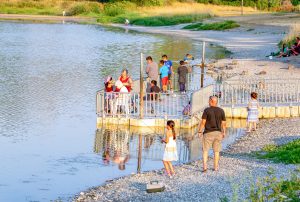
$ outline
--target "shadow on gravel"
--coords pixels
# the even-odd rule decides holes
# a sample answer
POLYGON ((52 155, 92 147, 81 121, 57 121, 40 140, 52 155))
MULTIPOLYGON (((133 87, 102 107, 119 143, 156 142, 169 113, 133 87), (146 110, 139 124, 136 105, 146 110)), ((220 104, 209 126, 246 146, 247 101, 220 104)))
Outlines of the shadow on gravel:
POLYGON ((295 140, 300 139, 300 135, 296 136, 288 136, 284 137, 276 138, 274 140, 276 144, 277 145, 281 145, 286 144, 290 142, 295 140))

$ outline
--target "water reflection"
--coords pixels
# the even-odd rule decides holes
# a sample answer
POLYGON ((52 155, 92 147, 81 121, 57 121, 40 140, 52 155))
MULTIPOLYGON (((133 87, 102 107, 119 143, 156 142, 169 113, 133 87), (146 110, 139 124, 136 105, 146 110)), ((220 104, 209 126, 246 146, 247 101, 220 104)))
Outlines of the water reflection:
MULTIPOLYGON (((103 165, 110 165, 117 166, 121 170, 126 170, 126 164, 131 160, 136 160, 138 157, 139 135, 142 135, 142 162, 143 160, 142 170, 149 170, 150 166, 154 162, 159 163, 161 162, 164 150, 164 144, 161 143, 161 138, 164 136, 165 132, 163 128, 142 128, 118 126, 104 126, 96 131, 95 140, 94 152, 101 156, 103 165)), ((177 146, 179 158, 177 164, 185 163, 199 159, 201 157, 202 145, 202 138, 199 139, 197 134, 198 128, 195 127, 191 129, 177 129, 176 132, 178 134, 177 141, 177 146)), ((241 128, 228 127, 227 134, 222 144, 224 149, 230 144, 231 144, 243 134, 244 130, 241 128)), ((241 120, 236 120, 234 121, 229 121, 229 126, 237 125, 245 127, 245 123, 241 120)))

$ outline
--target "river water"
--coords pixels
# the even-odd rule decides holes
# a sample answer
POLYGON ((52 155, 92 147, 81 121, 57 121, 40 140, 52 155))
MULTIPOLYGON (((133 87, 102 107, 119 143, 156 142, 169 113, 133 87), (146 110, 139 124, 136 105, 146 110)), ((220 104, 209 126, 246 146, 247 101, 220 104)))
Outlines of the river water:
MULTIPOLYGON (((152 55, 157 61, 165 52, 172 60, 179 60, 188 52, 200 58, 201 53, 201 43, 182 38, 176 38, 165 36, 144 34, 113 28, 108 28, 92 25, 64 24, 40 24, 28 23, 0 22, 0 155, 0 201, 48 201, 58 199, 67 200, 75 194, 92 186, 98 185, 109 179, 131 173, 136 171, 135 143, 139 133, 131 129, 105 128, 96 131, 95 98, 95 92, 102 87, 105 76, 110 75, 118 75, 122 67, 127 67, 135 79, 138 75, 139 63, 139 53, 142 52, 146 55, 152 55), (118 148, 118 142, 106 137, 109 133, 117 137, 127 138, 125 145, 130 154, 126 161, 126 165, 120 165, 112 155, 112 160, 103 158, 107 155, 106 149, 118 148)), ((163 134, 149 131, 143 135, 145 151, 152 151, 152 155, 145 155, 142 166, 142 171, 163 167, 159 158, 162 146, 152 134, 163 134)), ((186 138, 186 134, 179 138, 180 150, 186 152, 181 154, 180 163, 195 159, 197 155, 193 154, 189 144, 200 144, 195 138, 186 138)), ((207 50, 208 59, 219 57, 225 53, 222 48, 209 46, 207 50)), ((240 134, 240 130, 233 130, 232 140, 240 134)), ((192 150, 197 153, 198 148, 192 150)))

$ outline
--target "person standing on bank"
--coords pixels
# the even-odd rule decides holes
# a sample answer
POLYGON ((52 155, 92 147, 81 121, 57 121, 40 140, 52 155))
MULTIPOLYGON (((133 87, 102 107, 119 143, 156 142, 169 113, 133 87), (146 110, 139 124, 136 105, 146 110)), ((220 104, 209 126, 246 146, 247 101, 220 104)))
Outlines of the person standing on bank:
POLYGON ((224 137, 225 137, 226 131, 226 120, 224 110, 218 107, 217 106, 218 102, 218 98, 215 96, 210 96, 209 99, 209 107, 205 109, 202 116, 202 120, 200 124, 199 131, 199 135, 200 139, 203 135, 203 172, 206 172, 207 170, 208 153, 211 146, 213 147, 214 155, 214 171, 218 171, 219 169, 219 162, 221 147, 221 142, 224 137))
POLYGON ((180 65, 177 70, 178 74, 178 79, 180 90, 181 93, 185 93, 186 91, 185 87, 186 81, 186 76, 188 72, 188 68, 185 66, 185 62, 184 61, 180 61, 180 65))
POLYGON ((161 142, 166 144, 165 147, 163 158, 163 162, 165 169, 167 175, 171 178, 176 174, 172 165, 172 161, 178 161, 178 156, 176 144, 176 143, 175 122, 172 120, 168 120, 167 123, 167 129, 166 138, 161 140, 161 142))
POLYGON ((251 132, 252 129, 252 127, 255 132, 257 128, 258 127, 256 127, 259 120, 258 115, 259 117, 259 110, 258 112, 259 106, 259 102, 258 104, 257 98, 258 96, 256 92, 252 92, 251 95, 251 99, 248 104, 248 114, 247 118, 248 126, 248 131, 246 132, 251 132))
POLYGON ((151 81, 153 80, 157 82, 158 80, 159 82, 158 78, 159 80, 158 73, 159 69, 158 68, 158 64, 155 62, 153 60, 151 56, 148 56, 146 59, 147 62, 146 71, 148 77, 147 80, 147 89, 146 87, 148 94, 150 91, 151 85, 151 81))
POLYGON ((164 60, 164 65, 168 67, 169 71, 168 72, 168 83, 171 93, 173 93, 172 80, 173 70, 172 61, 168 59, 168 56, 167 55, 163 55, 162 58, 163 62, 164 60))

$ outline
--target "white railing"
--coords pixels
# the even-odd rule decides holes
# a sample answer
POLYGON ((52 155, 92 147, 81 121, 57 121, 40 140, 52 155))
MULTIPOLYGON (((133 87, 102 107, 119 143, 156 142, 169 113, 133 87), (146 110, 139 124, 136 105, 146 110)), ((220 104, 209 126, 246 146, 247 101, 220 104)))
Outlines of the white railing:
POLYGON ((277 79, 262 79, 228 80, 221 84, 215 85, 214 94, 219 95, 219 105, 239 105, 243 106, 248 104, 250 97, 251 92, 255 92, 258 93, 258 100, 261 105, 282 105, 287 104, 291 105, 300 103, 300 79, 296 78, 286 79, 277 79))
MULTIPOLYGON (((116 117, 114 116, 131 118, 132 117, 140 117, 140 94, 132 92, 130 93, 120 93, 116 92, 106 93, 102 91, 97 91, 96 102, 97 115, 100 117, 116 117)), ((187 94, 171 93, 173 94, 163 93, 154 94, 150 93, 145 93, 145 95, 143 98, 144 103, 143 108, 143 116, 146 117, 176 117, 180 117, 184 116, 183 111, 184 107, 189 104, 189 97, 187 94)))

